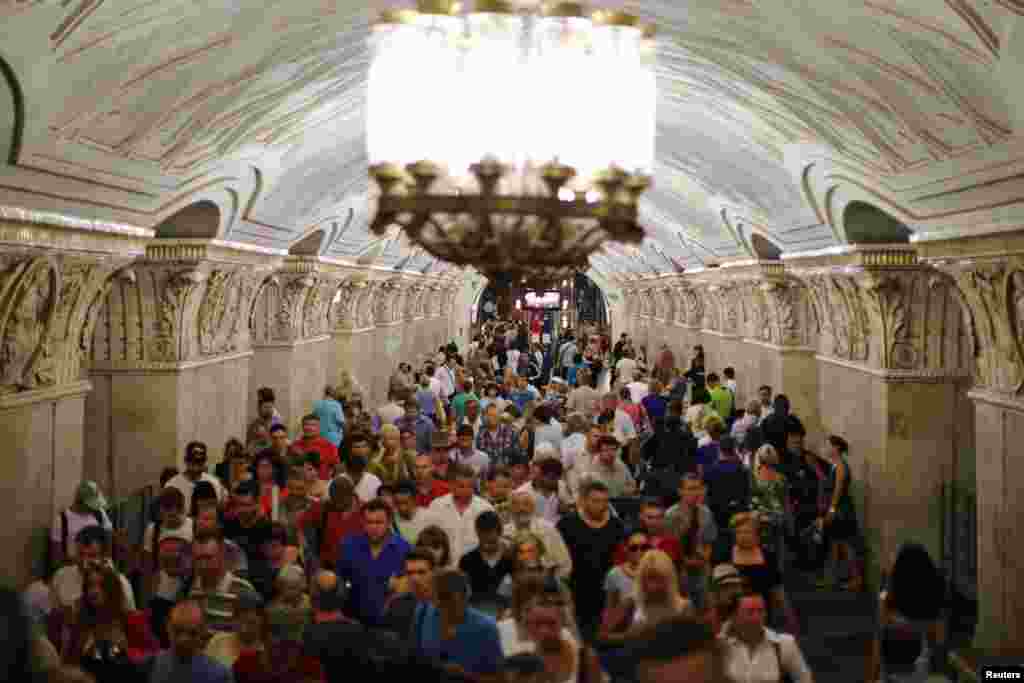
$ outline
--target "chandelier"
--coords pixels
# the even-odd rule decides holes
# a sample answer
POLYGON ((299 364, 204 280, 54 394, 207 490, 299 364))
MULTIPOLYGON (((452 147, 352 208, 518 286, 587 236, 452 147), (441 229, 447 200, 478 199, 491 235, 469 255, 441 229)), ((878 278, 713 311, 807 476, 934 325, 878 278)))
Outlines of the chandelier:
POLYGON ((461 13, 459 5, 448 0, 420 0, 416 10, 386 11, 370 36, 373 56, 368 76, 367 139, 370 172, 379 193, 371 231, 380 236, 397 224, 410 241, 435 257, 462 266, 472 266, 484 273, 557 279, 588 267, 589 256, 608 240, 638 245, 645 234, 638 223, 638 200, 649 185, 654 155, 655 93, 653 30, 626 13, 605 11, 588 14, 579 3, 561 3, 544 9, 522 9, 505 0, 476 0, 473 12, 461 13))

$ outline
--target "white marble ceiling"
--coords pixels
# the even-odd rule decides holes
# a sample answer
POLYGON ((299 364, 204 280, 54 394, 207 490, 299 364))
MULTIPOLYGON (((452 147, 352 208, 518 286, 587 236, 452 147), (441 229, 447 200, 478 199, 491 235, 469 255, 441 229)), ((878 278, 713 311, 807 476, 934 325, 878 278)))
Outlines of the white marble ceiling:
MULTIPOLYGON (((0 204, 151 228, 194 201, 213 201, 220 210, 219 237, 284 250, 316 230, 323 231, 322 253, 328 256, 419 271, 444 268, 397 237, 374 238, 367 232, 368 207, 363 130, 367 31, 381 5, 363 0, 0 0, 0 55, 18 91, 14 97, 0 86, 0 154, 9 162, 0 168, 0 204)), ((655 184, 641 210, 649 238, 638 250, 610 246, 592 265, 605 275, 660 273, 751 256, 750 232, 756 232, 788 252, 831 246, 841 239, 809 203, 791 159, 802 149, 822 149, 882 177, 899 177, 1006 144, 1017 116, 1000 69, 1007 36, 1024 12, 1022 0, 636 0, 626 6, 659 27, 659 105, 655 184)))

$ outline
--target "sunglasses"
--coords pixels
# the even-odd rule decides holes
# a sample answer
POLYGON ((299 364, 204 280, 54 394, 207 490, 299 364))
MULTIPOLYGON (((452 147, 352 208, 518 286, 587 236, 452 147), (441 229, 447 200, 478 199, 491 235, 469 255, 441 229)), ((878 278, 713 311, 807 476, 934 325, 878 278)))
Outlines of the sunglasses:
POLYGON ((629 551, 634 552, 651 550, 652 546, 648 544, 638 544, 634 545, 631 545, 628 547, 629 551))

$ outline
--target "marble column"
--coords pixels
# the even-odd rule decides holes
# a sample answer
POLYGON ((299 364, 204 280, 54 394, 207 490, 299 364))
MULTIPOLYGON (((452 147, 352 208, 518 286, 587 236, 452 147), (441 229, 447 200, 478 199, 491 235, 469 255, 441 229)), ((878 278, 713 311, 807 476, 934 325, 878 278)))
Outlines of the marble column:
POLYGON ((1024 460, 1020 446, 1024 435, 1024 283, 1024 231, 986 237, 931 242, 921 246, 928 259, 954 280, 970 335, 976 364, 975 382, 969 396, 974 403, 976 464, 978 617, 975 645, 986 652, 1019 658, 1024 655, 1024 563, 1013 536, 1024 517, 1024 499, 1018 494, 1017 473, 1024 460))
POLYGON ((0 472, 5 494, 0 501, 0 514, 6 522, 4 537, 7 551, 0 560, 0 574, 19 585, 46 572, 46 541, 55 513, 69 505, 83 476, 91 476, 84 447, 85 401, 92 385, 83 379, 82 360, 100 304, 111 282, 113 273, 141 251, 150 231, 130 227, 67 221, 59 225, 36 222, 27 213, 14 218, 0 217, 0 441, 3 445, 0 472))
POLYGON ((341 279, 331 264, 310 256, 288 256, 277 271, 263 282, 255 302, 253 321, 252 359, 247 400, 248 419, 255 419, 257 412, 256 391, 263 386, 274 390, 278 409, 290 431, 295 434, 300 429, 302 416, 310 411, 313 402, 321 397, 330 377, 328 366, 330 358, 329 310, 341 279))
POLYGON ((108 486, 115 495, 129 493, 156 481, 163 466, 181 466, 185 444, 194 439, 207 442, 211 463, 219 460, 224 443, 231 437, 244 438, 252 353, 249 324, 253 301, 261 283, 281 260, 281 254, 249 247, 241 248, 206 239, 153 240, 146 248, 145 256, 119 277, 107 296, 92 338, 89 369, 94 388, 87 401, 86 446, 99 467, 109 473, 108 486))
POLYGON ((824 263, 796 264, 791 267, 807 285, 817 323, 819 408, 824 435, 836 432, 851 443, 850 463, 855 484, 854 491, 869 548, 868 579, 872 584, 891 562, 900 544, 910 540, 923 543, 938 562, 943 557, 943 501, 960 459, 969 455, 973 424, 963 399, 969 380, 970 354, 959 308, 949 282, 918 261, 914 249, 907 247, 857 247, 824 263))

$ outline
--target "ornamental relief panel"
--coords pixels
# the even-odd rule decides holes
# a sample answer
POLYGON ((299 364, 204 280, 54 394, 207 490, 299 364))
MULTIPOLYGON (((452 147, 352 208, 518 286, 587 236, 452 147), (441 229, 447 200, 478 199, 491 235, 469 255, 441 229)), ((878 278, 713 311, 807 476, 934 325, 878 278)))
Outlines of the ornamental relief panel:
POLYGON ((954 280, 959 294, 957 298, 963 310, 963 323, 970 336, 970 344, 975 353, 975 384, 981 388, 1013 398, 1020 397, 1024 392, 1024 350, 1022 346, 1024 315, 1024 263, 1015 260, 985 261, 952 267, 947 271, 954 280))
POLYGON ((331 326, 336 329, 351 329, 356 327, 355 312, 355 307, 358 301, 359 287, 355 282, 347 281, 340 286, 331 305, 331 326))
MULTIPOLYGON (((216 270, 209 274, 206 284, 206 289, 199 309, 197 323, 197 345, 201 355, 206 356, 233 352, 239 349, 238 332, 244 326, 239 323, 245 319, 248 309, 246 297, 251 295, 251 288, 246 288, 243 283, 245 279, 240 272, 228 270, 216 270)), ((245 337, 248 337, 248 324, 244 324, 245 337)))
POLYGON ((303 307, 302 320, 302 335, 304 339, 310 339, 327 334, 330 329, 329 322, 331 301, 337 288, 337 282, 327 277, 320 277, 314 286, 310 288, 303 307))
POLYGON ((40 257, 7 264, 0 278, 0 395, 54 385, 57 378, 54 343, 51 337, 56 320, 61 288, 60 274, 55 261, 44 257, 40 257))
POLYGON ((355 318, 358 329, 365 329, 374 326, 374 299, 377 287, 375 284, 369 284, 359 293, 355 309, 355 318))

